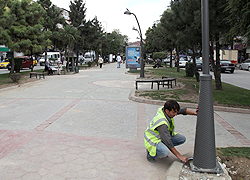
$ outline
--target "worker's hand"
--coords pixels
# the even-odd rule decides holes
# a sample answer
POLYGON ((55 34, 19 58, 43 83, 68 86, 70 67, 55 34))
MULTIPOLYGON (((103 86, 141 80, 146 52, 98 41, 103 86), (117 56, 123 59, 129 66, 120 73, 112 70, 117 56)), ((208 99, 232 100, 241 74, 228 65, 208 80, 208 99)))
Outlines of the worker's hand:
POLYGON ((188 160, 188 158, 184 156, 181 155, 179 158, 181 162, 186 163, 188 160))
POLYGON ((198 112, 198 104, 196 110, 196 116, 198 112))

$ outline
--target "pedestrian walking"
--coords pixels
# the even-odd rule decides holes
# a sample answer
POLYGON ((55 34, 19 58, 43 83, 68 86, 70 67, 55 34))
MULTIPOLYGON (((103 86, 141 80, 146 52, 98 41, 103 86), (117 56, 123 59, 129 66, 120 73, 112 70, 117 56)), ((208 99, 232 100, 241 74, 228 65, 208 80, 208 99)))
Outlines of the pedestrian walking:
POLYGON ((98 64, 99 62, 100 68, 102 68, 103 60, 103 59, 99 54, 98 64))
POLYGON ((186 141, 186 137, 184 135, 174 132, 175 125, 174 124, 174 119, 173 119, 177 114, 190 115, 197 115, 198 110, 198 106, 196 111, 190 110, 186 108, 180 108, 179 104, 174 100, 168 100, 164 105, 164 106, 159 108, 156 115, 150 123, 150 124, 147 128, 144 134, 144 138, 145 146, 147 150, 147 160, 150 162, 155 162, 155 159, 158 158, 167 157, 171 151, 179 160, 183 162, 187 162, 188 158, 187 157, 180 154, 175 148, 175 146, 182 144, 186 141))
POLYGON ((117 68, 120 68, 121 60, 122 62, 119 52, 116 59, 117 61, 117 68))
POLYGON ((58 62, 57 74, 60 75, 61 74, 62 66, 61 61, 58 62))

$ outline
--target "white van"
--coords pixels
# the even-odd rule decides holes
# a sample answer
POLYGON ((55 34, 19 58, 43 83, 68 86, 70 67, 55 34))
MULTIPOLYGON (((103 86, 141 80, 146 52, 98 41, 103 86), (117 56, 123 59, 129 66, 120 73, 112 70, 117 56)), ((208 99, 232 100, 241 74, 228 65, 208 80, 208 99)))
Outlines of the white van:
MULTIPOLYGON (((61 56, 59 52, 47 52, 47 60, 51 61, 50 62, 50 63, 57 64, 59 60, 60 61, 61 60, 61 56)), ((39 61, 40 65, 41 66, 45 65, 45 53, 44 51, 43 55, 39 61)))
POLYGON ((95 52, 93 51, 89 51, 91 52, 86 52, 84 55, 84 63, 86 63, 94 61, 96 57, 95 54, 95 52))

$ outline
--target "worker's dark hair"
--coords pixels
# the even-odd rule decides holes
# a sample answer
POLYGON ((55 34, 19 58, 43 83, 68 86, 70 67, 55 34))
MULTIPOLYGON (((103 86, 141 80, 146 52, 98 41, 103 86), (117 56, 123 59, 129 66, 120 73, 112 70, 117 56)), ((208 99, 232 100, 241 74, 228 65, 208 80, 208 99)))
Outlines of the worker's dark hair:
POLYGON ((167 108, 170 112, 172 109, 175 110, 179 111, 180 109, 180 105, 174 100, 170 100, 166 101, 166 103, 164 105, 164 112, 167 108))

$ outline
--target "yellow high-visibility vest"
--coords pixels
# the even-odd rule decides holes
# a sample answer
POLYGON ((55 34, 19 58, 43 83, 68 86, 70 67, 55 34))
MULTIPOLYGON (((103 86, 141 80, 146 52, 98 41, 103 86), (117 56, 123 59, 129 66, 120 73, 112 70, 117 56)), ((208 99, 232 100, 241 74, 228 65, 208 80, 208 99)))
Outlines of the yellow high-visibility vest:
POLYGON ((169 123, 169 122, 164 114, 163 109, 163 107, 162 107, 160 108, 159 108, 155 117, 154 117, 150 123, 149 127, 146 130, 144 134, 144 141, 146 149, 149 151, 150 156, 156 156, 156 148, 158 143, 161 142, 160 136, 158 130, 157 132, 156 128, 164 124, 166 124, 170 132, 171 136, 178 134, 174 132, 174 127, 175 127, 173 118, 171 118, 171 127, 169 123))

